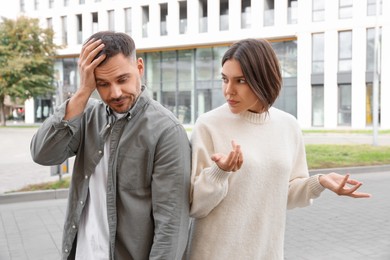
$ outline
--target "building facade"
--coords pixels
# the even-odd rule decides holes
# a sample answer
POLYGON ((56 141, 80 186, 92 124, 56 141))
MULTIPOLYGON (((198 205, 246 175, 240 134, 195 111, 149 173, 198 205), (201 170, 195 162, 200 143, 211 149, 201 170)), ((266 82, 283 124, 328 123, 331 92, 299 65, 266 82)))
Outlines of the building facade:
POLYGON ((302 128, 342 128, 363 129, 372 127, 377 110, 380 129, 390 129, 390 102, 384 102, 390 95, 390 73, 384 73, 390 64, 390 18, 390 1, 374 0, 174 0, 19 0, 19 14, 39 18, 42 26, 52 27, 56 34, 55 42, 64 47, 59 51, 55 66, 57 91, 54 98, 44 98, 26 102, 26 120, 37 122, 45 119, 56 105, 72 95, 77 89, 78 83, 77 60, 83 42, 93 33, 103 30, 110 30, 128 33, 134 38, 138 51, 138 55, 144 59, 146 67, 144 82, 151 95, 174 113, 183 124, 193 124, 199 115, 223 103, 224 99, 221 90, 221 57, 231 43, 244 38, 266 38, 271 42, 279 58, 283 79, 283 88, 275 106, 296 116, 302 128))

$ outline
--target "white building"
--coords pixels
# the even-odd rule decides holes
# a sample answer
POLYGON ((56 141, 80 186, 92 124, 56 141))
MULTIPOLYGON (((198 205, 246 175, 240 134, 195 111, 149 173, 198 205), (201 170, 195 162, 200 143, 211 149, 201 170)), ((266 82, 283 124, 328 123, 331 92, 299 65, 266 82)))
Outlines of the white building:
MULTIPOLYGON (((51 26, 56 33, 56 42, 65 46, 60 50, 56 66, 56 79, 58 84, 57 103, 76 91, 78 82, 77 59, 83 42, 93 33, 102 30, 124 31, 134 37, 138 50, 138 54, 144 58, 146 65, 145 82, 154 98, 173 111, 183 124, 192 124, 200 114, 224 102, 220 88, 220 60, 224 52, 232 42, 245 38, 266 38, 270 40, 280 60, 284 84, 282 92, 275 105, 297 117, 302 127, 345 128, 361 129, 373 127, 373 95, 375 39, 380 38, 379 55, 383 72, 390 67, 390 18, 390 1, 375 0, 189 0, 20 0, 20 14, 39 18, 43 26, 51 26), (375 37, 375 28, 379 28, 380 37, 375 37)), ((385 101, 390 95, 390 73, 381 72, 378 94, 380 129, 390 129, 390 102, 385 101)), ((52 100, 38 99, 31 107, 33 121, 43 120, 51 110, 52 100)))

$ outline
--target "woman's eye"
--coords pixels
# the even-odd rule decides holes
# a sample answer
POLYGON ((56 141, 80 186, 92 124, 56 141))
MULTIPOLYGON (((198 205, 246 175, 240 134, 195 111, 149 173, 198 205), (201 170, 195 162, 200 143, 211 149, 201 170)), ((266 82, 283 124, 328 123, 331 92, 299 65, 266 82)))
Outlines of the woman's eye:
POLYGON ((238 83, 242 84, 246 84, 247 83, 245 79, 240 79, 239 78, 238 83))

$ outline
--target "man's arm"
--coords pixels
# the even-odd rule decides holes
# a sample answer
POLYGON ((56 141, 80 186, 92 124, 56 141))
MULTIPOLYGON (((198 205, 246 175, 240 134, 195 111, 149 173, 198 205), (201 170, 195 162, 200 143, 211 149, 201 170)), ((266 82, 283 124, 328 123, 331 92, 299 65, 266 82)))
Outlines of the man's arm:
POLYGON ((45 121, 33 137, 30 145, 30 149, 33 160, 37 163, 44 165, 54 165, 59 164, 76 153, 78 146, 79 139, 76 134, 80 127, 81 118, 91 94, 96 88, 96 81, 94 75, 94 70, 106 56, 104 54, 94 60, 94 57, 101 51, 104 46, 100 40, 95 41, 92 39, 84 45, 81 52, 79 61, 80 81, 80 87, 73 96, 58 108, 55 114, 45 121))
POLYGON ((153 215, 155 223, 155 231, 154 242, 150 254, 150 259, 163 259, 172 260, 176 259, 181 260, 187 243, 189 224, 189 198, 190 176, 190 144, 186 133, 184 129, 180 124, 171 129, 167 130, 160 139, 156 150, 152 186, 153 215))
POLYGON ((66 109, 64 120, 69 120, 73 118, 78 115, 82 114, 91 95, 96 88, 96 82, 95 78, 94 73, 95 68, 105 59, 105 54, 100 56, 94 60, 97 54, 104 48, 104 44, 102 44, 100 39, 95 41, 92 39, 84 45, 81 51, 78 64, 79 68, 80 76, 80 88, 76 92, 70 99, 66 109))

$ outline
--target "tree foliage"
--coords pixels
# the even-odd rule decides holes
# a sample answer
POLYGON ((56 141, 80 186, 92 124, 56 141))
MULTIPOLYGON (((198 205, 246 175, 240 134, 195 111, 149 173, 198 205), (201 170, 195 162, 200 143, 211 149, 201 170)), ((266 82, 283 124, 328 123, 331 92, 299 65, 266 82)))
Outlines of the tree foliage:
POLYGON ((59 47, 53 43, 53 39, 54 33, 52 29, 40 27, 38 19, 21 16, 15 20, 3 18, 0 24, 0 123, 5 126, 5 119, 4 101, 6 96, 10 96, 12 100, 18 99, 23 101, 31 97, 53 93, 56 90, 53 84, 54 70, 54 58, 56 51, 59 47))

